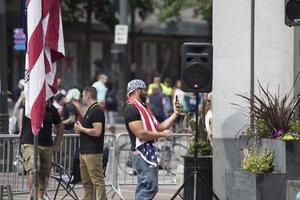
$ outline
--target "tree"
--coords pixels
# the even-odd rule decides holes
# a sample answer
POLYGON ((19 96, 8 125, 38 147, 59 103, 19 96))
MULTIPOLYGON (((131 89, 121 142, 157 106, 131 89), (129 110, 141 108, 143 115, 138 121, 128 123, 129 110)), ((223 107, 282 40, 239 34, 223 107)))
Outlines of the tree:
POLYGON ((162 22, 176 23, 176 22, 181 20, 181 11, 188 8, 193 8, 194 15, 192 16, 196 17, 200 15, 202 16, 205 21, 207 21, 207 23, 212 24, 212 0, 154 0, 154 5, 158 8, 159 12, 157 15, 159 21, 162 22))
MULTIPOLYGON (((88 2, 90 2, 91 11, 91 15, 94 16, 93 20, 104 23, 110 30, 114 30, 114 26, 120 21, 117 16, 118 10, 119 0, 89 0, 91 1, 85 0, 62 0, 61 2, 62 14, 63 20, 71 22, 79 22, 80 20, 85 21, 87 16, 86 9, 87 11, 88 2)), ((137 11, 140 18, 144 20, 154 11, 153 4, 152 0, 129 0, 128 2, 130 10, 134 13, 137 11)))

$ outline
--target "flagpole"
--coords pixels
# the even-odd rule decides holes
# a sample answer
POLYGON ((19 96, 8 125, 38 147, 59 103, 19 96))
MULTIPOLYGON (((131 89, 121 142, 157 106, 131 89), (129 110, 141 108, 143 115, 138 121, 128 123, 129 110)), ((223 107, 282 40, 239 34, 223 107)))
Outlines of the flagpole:
POLYGON ((37 163, 38 157, 37 151, 38 153, 38 135, 35 135, 34 133, 34 200, 38 200, 38 167, 37 163))
POLYGON ((8 120, 9 116, 8 114, 7 95, 7 46, 6 15, 6 5, 5 0, 0 0, 0 25, 1 23, 0 30, 0 38, 3 38, 0 43, 0 50, 1 48, 0 55, 0 125, 0 134, 8 134, 8 124, 9 124, 8 120))

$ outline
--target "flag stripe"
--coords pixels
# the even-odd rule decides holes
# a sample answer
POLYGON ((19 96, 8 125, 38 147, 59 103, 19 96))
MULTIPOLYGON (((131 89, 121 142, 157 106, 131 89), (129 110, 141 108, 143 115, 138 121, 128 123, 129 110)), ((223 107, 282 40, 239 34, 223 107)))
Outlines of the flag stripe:
POLYGON ((36 98, 33 105, 32 106, 34 109, 31 110, 31 116, 36 116, 31 119, 32 128, 32 132, 36 134, 38 133, 41 127, 41 120, 39 119, 44 119, 45 115, 45 112, 41 112, 42 110, 45 111, 45 100, 46 92, 44 88, 45 88, 45 81, 42 86, 42 88, 39 94, 36 98))
POLYGON ((47 100, 56 93, 57 89, 55 88, 56 72, 56 64, 55 62, 64 56, 64 46, 62 24, 60 11, 59 0, 27 0, 27 21, 28 47, 26 56, 25 73, 25 97, 26 103, 25 113, 31 120, 33 133, 37 135, 42 125, 45 114, 45 105, 47 100))

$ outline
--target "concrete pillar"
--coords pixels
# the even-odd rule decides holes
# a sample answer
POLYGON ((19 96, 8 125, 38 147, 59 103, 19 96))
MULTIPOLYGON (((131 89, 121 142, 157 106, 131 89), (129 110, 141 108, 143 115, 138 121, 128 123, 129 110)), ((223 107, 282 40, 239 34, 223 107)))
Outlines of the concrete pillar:
MULTIPOLYGON (((240 129, 250 121, 235 107, 230 103, 235 103, 248 106, 244 100, 236 96, 236 94, 242 94, 250 97, 251 73, 251 0, 213 0, 213 44, 214 50, 213 83, 213 132, 214 136, 213 147, 213 178, 214 190, 220 199, 226 199, 225 182, 225 170, 236 170, 240 169, 240 147, 234 140, 240 129)), ((293 84, 295 75, 294 68, 294 28, 287 27, 284 23, 284 1, 280 0, 255 0, 254 35, 254 93, 259 94, 257 79, 266 87, 269 82, 269 88, 272 93, 276 93, 280 86, 280 93, 285 94, 289 92, 293 84)))

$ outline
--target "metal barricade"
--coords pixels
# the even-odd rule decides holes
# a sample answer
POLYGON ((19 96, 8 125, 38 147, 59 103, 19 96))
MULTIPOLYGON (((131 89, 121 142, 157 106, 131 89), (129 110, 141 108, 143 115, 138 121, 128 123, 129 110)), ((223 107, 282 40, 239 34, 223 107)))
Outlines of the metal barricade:
MULTIPOLYGON (((160 139, 156 141, 156 146, 158 155, 159 178, 159 184, 176 184, 176 175, 177 167, 182 164, 183 166, 183 160, 182 156, 186 154, 189 143, 187 138, 191 137, 191 134, 181 133, 175 133, 171 139, 160 138, 160 139)), ((138 183, 135 176, 136 175, 134 170, 130 159, 131 153, 131 146, 130 139, 128 133, 119 133, 116 139, 116 145, 118 157, 117 156, 118 174, 118 183, 121 185, 130 185, 138 183)))
MULTIPOLYGON (((10 186, 11 190, 13 194, 29 193, 27 181, 27 177, 24 170, 22 162, 23 160, 20 151, 20 140, 19 135, 0 135, 0 185, 5 186, 10 186)), ((122 199, 124 199, 121 194, 120 189, 117 182, 117 176, 116 149, 116 140, 114 135, 106 133, 105 138, 104 147, 109 147, 109 157, 107 165, 106 172, 105 182, 107 186, 111 188, 108 192, 113 192, 118 195, 122 199)), ((74 157, 74 152, 79 146, 79 136, 76 134, 64 134, 60 152, 54 156, 54 162, 61 164, 67 170, 71 171, 74 157)), ((52 190, 56 189, 57 183, 54 179, 49 179, 48 182, 47 190, 52 190)))
MULTIPOLYGON (((136 177, 129 158, 131 154, 130 146, 131 146, 128 133, 121 133, 116 137, 112 134, 106 134, 105 137, 104 147, 109 147, 109 157, 105 179, 106 185, 111 188, 106 192, 114 194, 111 196, 118 195, 122 199, 123 199, 119 185, 129 185, 136 184, 136 177)), ((24 171, 20 154, 19 135, 0 135, 0 185, 6 186, 10 186, 12 193, 15 194, 28 193, 27 177, 24 171)), ((181 156, 186 154, 188 143, 188 139, 192 134, 183 134, 175 133, 171 140, 163 139, 159 139, 156 143, 160 170, 159 171, 159 184, 176 184, 176 174, 177 166, 183 163, 181 156)), ((65 134, 62 141, 61 150, 58 155, 54 156, 54 161, 63 165, 66 169, 71 170, 75 149, 79 147, 79 136, 76 134, 65 134)), ((48 190, 52 190, 56 188, 57 184, 55 180, 49 178, 48 190)))

